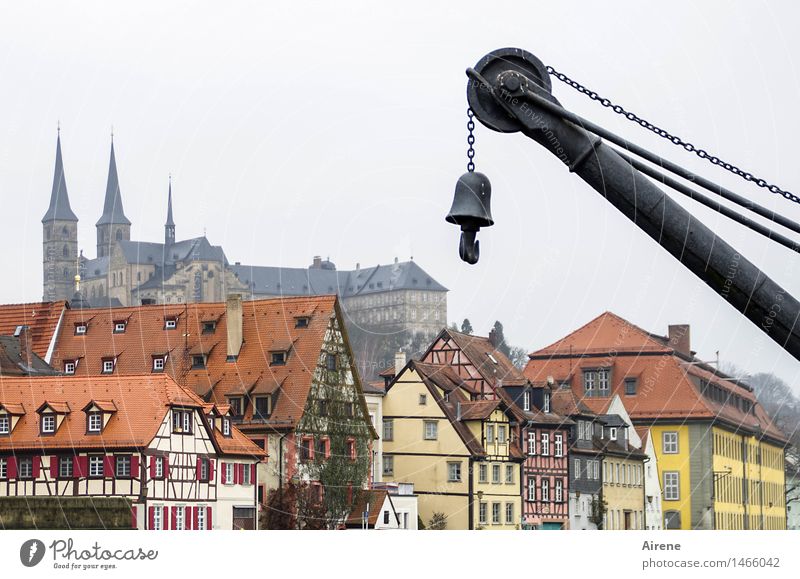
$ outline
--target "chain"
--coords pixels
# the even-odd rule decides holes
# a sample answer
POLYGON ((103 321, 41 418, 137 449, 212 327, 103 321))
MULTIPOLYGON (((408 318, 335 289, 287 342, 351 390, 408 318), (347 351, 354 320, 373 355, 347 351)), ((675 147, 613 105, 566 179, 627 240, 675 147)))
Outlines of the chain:
POLYGON ((474 172, 475 166, 473 161, 475 153, 474 147, 475 139, 473 132, 475 127, 474 120, 473 121, 474 114, 470 107, 467 111, 468 117, 468 121, 467 125, 468 131, 468 136, 467 140, 468 146, 467 155, 469 160, 467 166, 468 172, 474 172))
POLYGON ((549 66, 547 68, 548 73, 593 100, 636 123, 648 130, 666 139, 705 160, 728 171, 773 193, 781 195, 787 199, 796 203, 800 203, 800 198, 792 193, 753 175, 732 164, 725 161, 655 125, 605 98, 549 66))

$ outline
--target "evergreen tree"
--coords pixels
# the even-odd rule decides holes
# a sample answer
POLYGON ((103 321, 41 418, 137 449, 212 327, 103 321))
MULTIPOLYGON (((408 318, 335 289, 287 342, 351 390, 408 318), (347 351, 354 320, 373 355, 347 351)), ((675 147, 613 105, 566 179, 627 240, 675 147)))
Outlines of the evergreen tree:
POLYGON ((473 327, 469 319, 465 318, 462 323, 461 326, 461 332, 467 334, 472 334, 473 332, 473 327))
POLYGON ((511 357, 511 349, 506 342, 504 334, 504 329, 502 324, 500 321, 496 321, 493 327, 493 329, 495 340, 495 346, 496 350, 502 353, 510 359, 511 357))

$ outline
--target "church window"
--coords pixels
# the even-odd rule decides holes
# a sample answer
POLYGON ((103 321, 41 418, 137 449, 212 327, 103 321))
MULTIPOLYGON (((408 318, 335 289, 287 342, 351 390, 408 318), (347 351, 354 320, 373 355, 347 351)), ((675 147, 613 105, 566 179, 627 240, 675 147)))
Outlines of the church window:
POLYGON ((62 230, 62 234, 63 238, 67 239, 69 236, 69 230, 65 225, 62 230))
POLYGON ((64 245, 62 250, 62 254, 65 258, 69 256, 69 252, 68 247, 67 245, 64 245))
POLYGON ((120 229, 119 228, 116 232, 116 240, 122 240, 123 235, 122 234, 122 230, 120 229))

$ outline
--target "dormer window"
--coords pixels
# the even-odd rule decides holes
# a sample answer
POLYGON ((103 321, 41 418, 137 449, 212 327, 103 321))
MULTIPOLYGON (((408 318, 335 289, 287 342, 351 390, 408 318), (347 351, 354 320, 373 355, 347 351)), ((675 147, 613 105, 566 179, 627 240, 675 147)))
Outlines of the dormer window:
POLYGON ((609 436, 611 440, 616 441, 617 439, 617 428, 615 427, 610 427, 609 430, 609 436))
POLYGON ((88 432, 93 433, 97 433, 101 432, 102 428, 102 413, 98 411, 93 411, 88 414, 88 432))
POLYGON ((295 317, 295 328, 307 328, 309 325, 310 320, 309 317, 303 316, 299 317, 295 317))
POLYGON ((71 375, 75 374, 76 369, 78 362, 77 360, 69 360, 64 362, 64 374, 71 375))
POLYGON ((192 355, 192 369, 206 369, 206 356, 202 354, 197 355, 192 355))
POLYGON ((0 415, 0 435, 6 435, 10 433, 10 417, 7 415, 0 415))
POLYGON ((530 411, 531 407, 531 395, 529 391, 525 391, 523 395, 523 410, 526 411, 530 411))
POLYGON ((205 334, 211 334, 215 332, 216 326, 216 322, 214 321, 205 321, 202 325, 202 333, 205 334))
POLYGON ((166 355, 159 355, 157 356, 153 356, 152 361, 153 361, 152 370, 154 372, 163 372, 165 367, 166 355))
POLYGON ((278 351, 276 352, 272 352, 271 357, 271 365, 286 365, 287 353, 286 351, 278 351))
POLYGON ((87 324, 84 322, 77 322, 75 325, 75 335, 85 335, 87 332, 87 324))
POLYGON ((544 398, 543 409, 545 413, 550 413, 551 411, 550 404, 551 396, 549 392, 544 393, 544 398))
POLYGON ((41 434, 51 434, 55 432, 56 422, 56 418, 54 414, 43 414, 41 417, 41 434))
POLYGON ((231 436, 231 430, 230 419, 226 417, 224 417, 222 421, 222 432, 224 436, 229 437, 231 436))
POLYGON ((177 326, 177 319, 176 317, 172 317, 170 318, 166 318, 165 320, 164 329, 166 330, 175 329, 177 326))
POLYGON ((337 358, 336 354, 330 353, 326 353, 326 369, 330 371, 337 371, 337 358))
POLYGON ((126 328, 127 323, 124 319, 119 321, 115 321, 114 324, 114 333, 124 333, 126 328))
POLYGON ((267 396, 257 396, 254 400, 255 417, 260 418, 266 418, 270 416, 271 412, 271 397, 267 396))
POLYGON ((173 415, 173 432, 184 434, 191 434, 193 430, 193 422, 192 418, 193 410, 173 409, 172 413, 173 415))
POLYGON ((102 373, 109 374, 113 373, 115 366, 115 358, 102 358, 102 373))
POLYGON ((230 407, 230 411, 233 416, 241 416, 243 413, 242 403, 243 401, 242 397, 230 397, 229 400, 230 407))

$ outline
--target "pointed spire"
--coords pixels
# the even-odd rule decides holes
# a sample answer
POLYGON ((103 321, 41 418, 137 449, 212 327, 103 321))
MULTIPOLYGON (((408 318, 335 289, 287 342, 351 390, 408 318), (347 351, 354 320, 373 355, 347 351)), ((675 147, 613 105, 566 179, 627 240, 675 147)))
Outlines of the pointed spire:
POLYGON ((57 220, 78 222, 78 218, 71 209, 68 196, 64 171, 60 140, 60 124, 59 122, 54 176, 49 208, 42 219, 42 223, 57 220))
POLYGON ((169 178, 168 201, 167 217, 165 225, 165 247, 175 243, 175 224, 173 220, 172 202, 171 183, 171 173, 169 178))
POLYGON ((130 225, 131 223, 124 214, 116 165, 113 138, 113 131, 112 136, 110 160, 107 184, 104 203, 103 213, 95 225, 117 224, 130 225))

